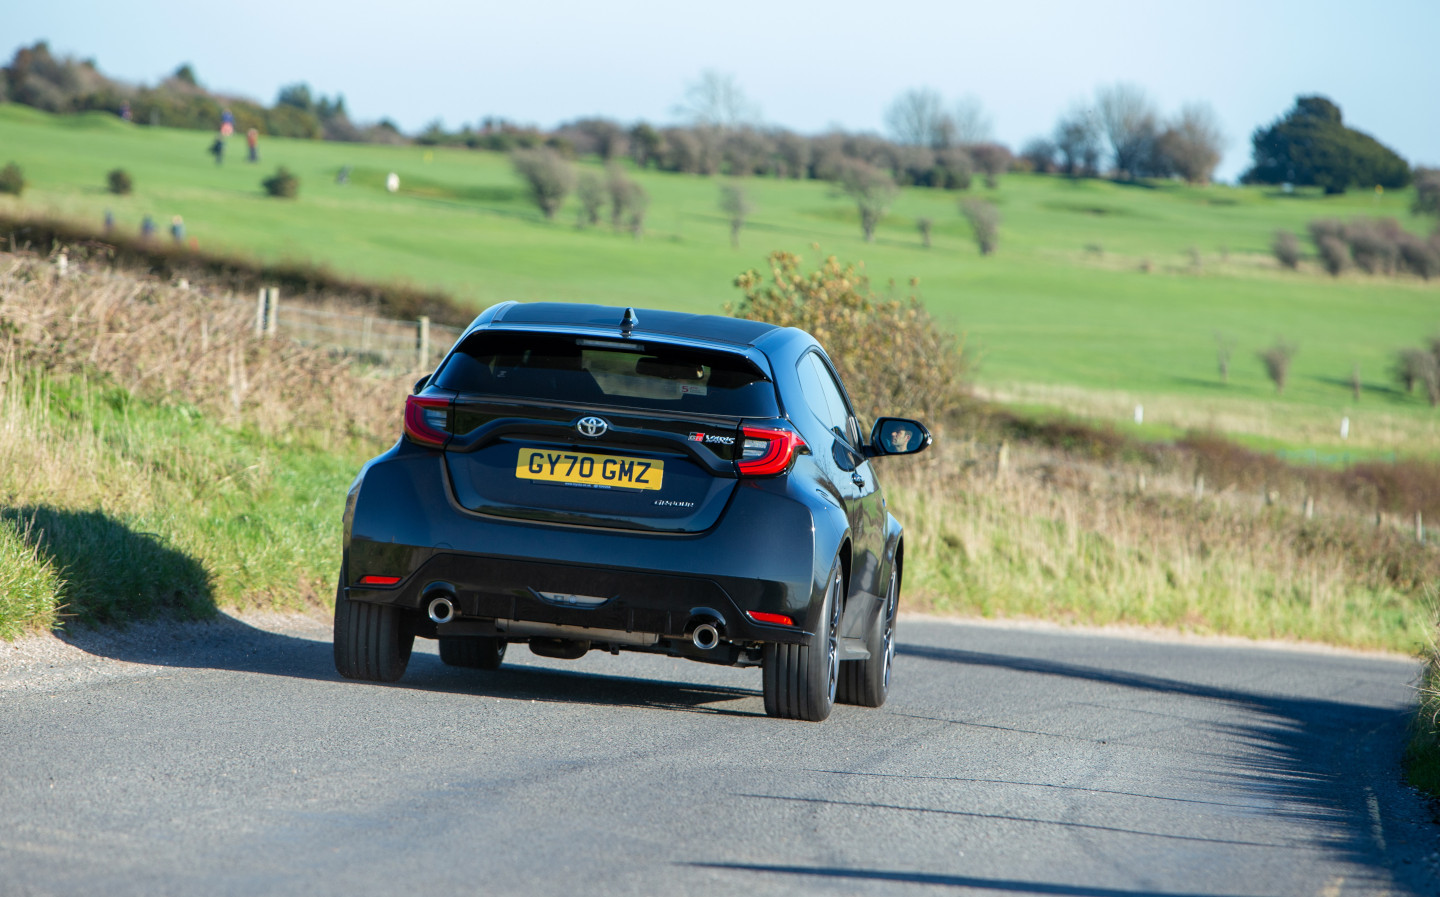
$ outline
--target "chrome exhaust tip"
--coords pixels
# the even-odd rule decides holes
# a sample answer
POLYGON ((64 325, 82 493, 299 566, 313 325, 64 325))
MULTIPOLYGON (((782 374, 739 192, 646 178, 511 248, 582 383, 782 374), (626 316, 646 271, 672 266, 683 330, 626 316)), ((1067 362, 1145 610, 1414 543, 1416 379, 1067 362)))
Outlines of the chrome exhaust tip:
POLYGON ((448 623, 457 616, 452 602, 449 597, 443 595, 430 600, 428 607, 428 618, 436 624, 448 623))
POLYGON ((696 648, 707 651, 717 647, 720 641, 720 635, 716 627, 710 623, 703 623, 695 627, 692 634, 692 641, 696 648))

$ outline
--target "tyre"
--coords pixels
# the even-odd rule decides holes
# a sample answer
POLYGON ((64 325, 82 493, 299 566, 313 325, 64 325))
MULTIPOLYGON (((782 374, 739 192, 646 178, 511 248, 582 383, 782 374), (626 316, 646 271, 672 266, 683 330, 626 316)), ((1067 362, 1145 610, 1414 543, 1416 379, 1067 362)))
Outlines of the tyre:
POLYGON ((898 606, 899 580, 896 571, 892 570, 885 600, 866 640, 870 655, 869 660, 845 661, 840 664, 840 678, 837 694, 838 702, 874 708, 882 706, 887 699, 895 651, 895 631, 898 606))
POLYGON ((498 669, 503 661, 507 645, 506 640, 498 637, 438 637, 440 659, 448 666, 492 670, 498 669))
POLYGON ((414 642, 414 635, 399 609, 389 606, 352 601, 345 595, 343 570, 336 594, 333 641, 335 667, 346 678, 369 681, 388 682, 398 681, 405 672, 414 642))
POLYGON ((821 622, 809 645, 766 644, 763 657, 763 694, 766 713, 774 717, 818 722, 826 719, 834 705, 839 673, 838 629, 843 601, 843 577, 838 559, 831 571, 830 584, 819 615, 821 622))

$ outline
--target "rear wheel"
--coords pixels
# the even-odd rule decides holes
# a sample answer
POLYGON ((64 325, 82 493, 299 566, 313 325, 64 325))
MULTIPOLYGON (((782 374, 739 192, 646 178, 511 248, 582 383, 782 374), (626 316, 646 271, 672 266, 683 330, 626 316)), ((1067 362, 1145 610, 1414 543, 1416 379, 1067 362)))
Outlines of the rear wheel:
POLYGON ((370 681, 391 682, 399 680, 405 672, 413 645, 414 635, 399 609, 391 606, 352 601, 346 596, 344 586, 345 576, 343 569, 336 593, 333 640, 334 660, 337 671, 346 678, 370 681))
POLYGON ((809 645, 769 644, 765 647, 763 662, 763 693, 766 712, 769 716, 818 722, 827 719, 834 704, 839 674, 838 628, 843 600, 843 577, 838 559, 830 575, 830 583, 820 614, 820 624, 809 645))
POLYGON ((499 668, 505 655, 507 644, 506 640, 498 637, 438 637, 440 659, 447 665, 458 667, 494 670, 499 668))
POLYGON ((837 701, 871 708, 883 706, 887 698, 895 650, 895 630, 898 605, 899 580, 896 571, 892 571, 884 603, 866 641, 871 656, 865 660, 842 662, 837 701))

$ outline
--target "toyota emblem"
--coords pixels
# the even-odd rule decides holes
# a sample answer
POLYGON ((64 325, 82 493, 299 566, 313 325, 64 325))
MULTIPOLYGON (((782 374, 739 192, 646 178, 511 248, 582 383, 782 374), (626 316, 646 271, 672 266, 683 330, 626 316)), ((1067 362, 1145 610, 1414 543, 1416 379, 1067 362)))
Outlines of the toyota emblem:
POLYGON ((580 419, 576 425, 577 430, 583 435, 588 437, 595 438, 602 436, 607 430, 610 425, 603 419, 596 416, 588 416, 580 419))

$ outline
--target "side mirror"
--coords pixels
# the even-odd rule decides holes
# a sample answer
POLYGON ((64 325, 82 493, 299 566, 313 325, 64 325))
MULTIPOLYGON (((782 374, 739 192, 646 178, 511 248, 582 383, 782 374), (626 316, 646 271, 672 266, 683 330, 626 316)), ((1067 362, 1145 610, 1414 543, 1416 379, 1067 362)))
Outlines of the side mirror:
POLYGON ((425 387, 433 375, 433 371, 420 377, 415 383, 412 389, 412 394, 419 394, 425 387))
POLYGON ((918 421, 902 418, 882 417, 877 420, 872 430, 870 438, 870 453, 876 456, 893 455, 908 455, 920 452, 932 444, 933 437, 926 427, 918 421))

